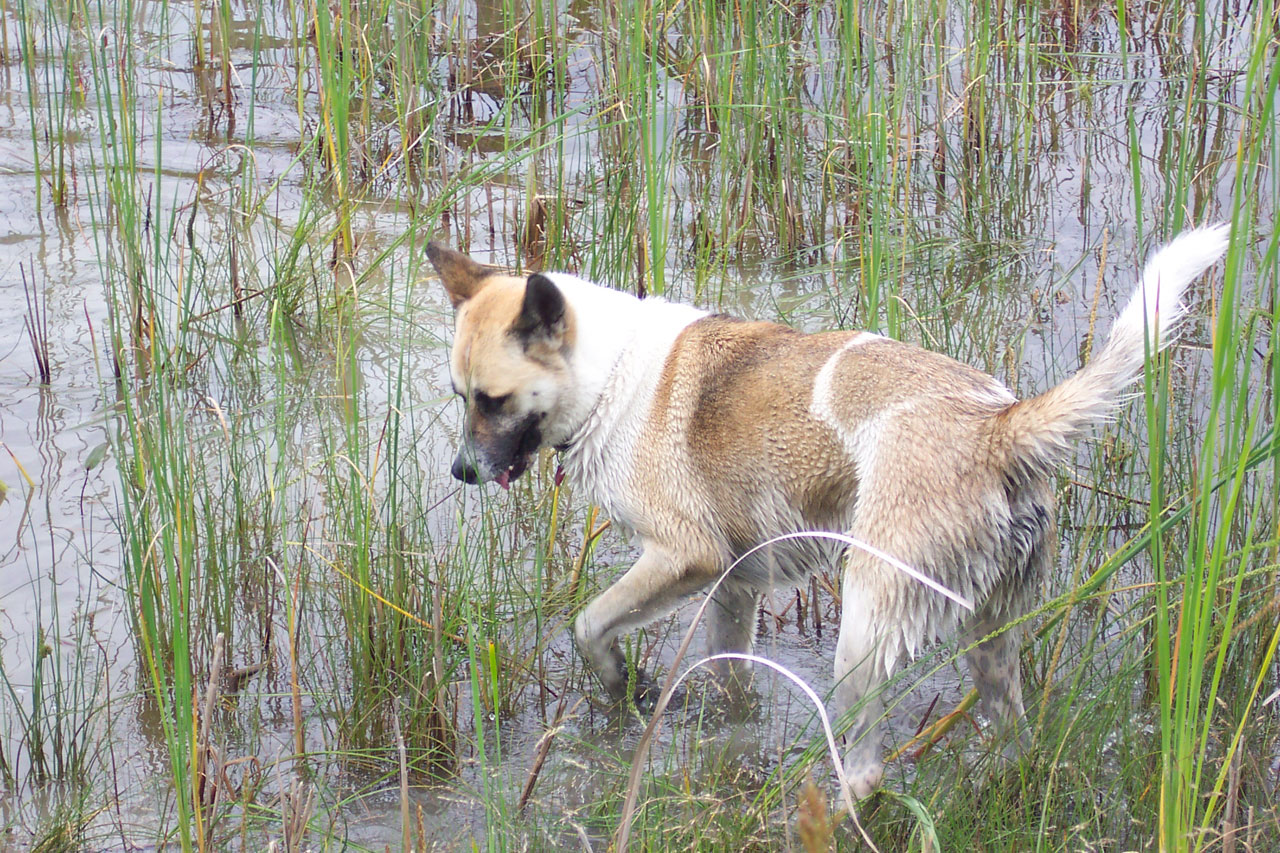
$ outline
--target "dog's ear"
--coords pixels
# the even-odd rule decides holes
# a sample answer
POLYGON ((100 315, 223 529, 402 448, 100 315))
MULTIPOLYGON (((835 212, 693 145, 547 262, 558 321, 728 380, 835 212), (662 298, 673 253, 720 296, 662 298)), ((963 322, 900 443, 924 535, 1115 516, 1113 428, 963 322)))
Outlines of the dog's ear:
POLYGON ((534 273, 528 277, 521 311, 511 330, 525 342, 526 346, 534 340, 557 342, 563 337, 566 326, 566 303, 563 293, 548 277, 540 273, 534 273))
POLYGON ((486 279, 495 271, 478 263, 465 254, 431 241, 426 247, 426 254, 440 276, 454 308, 471 298, 487 283, 486 279))

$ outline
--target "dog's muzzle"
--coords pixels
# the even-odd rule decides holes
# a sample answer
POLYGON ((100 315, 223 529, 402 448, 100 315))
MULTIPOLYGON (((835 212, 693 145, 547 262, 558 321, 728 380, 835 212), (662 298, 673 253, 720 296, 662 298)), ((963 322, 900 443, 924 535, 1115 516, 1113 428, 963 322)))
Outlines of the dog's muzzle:
POLYGON ((490 442, 482 444, 473 438, 474 432, 469 429, 465 433, 468 437, 453 461, 451 471, 453 478, 468 484, 473 484, 494 481, 504 489, 508 489, 511 482, 517 479, 527 470, 532 456, 542 444, 541 416, 529 415, 516 428, 498 435, 490 442))
POLYGON ((479 480, 479 473, 474 461, 468 458, 464 451, 460 451, 456 456, 452 464, 451 469, 452 476, 456 479, 468 484, 476 484, 479 480))

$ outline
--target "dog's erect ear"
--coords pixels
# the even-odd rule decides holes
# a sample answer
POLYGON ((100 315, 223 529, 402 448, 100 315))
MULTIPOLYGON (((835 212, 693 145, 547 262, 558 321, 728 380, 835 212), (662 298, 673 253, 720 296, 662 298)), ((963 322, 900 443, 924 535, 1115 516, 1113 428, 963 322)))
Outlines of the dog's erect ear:
POLYGON ((471 298, 486 284, 486 279, 495 271, 478 263, 465 254, 443 246, 439 243, 431 242, 426 247, 427 256, 440 276, 454 308, 471 298))
POLYGON ((563 293, 548 277, 540 273, 534 273, 528 277, 521 311, 511 329, 527 343, 533 340, 558 340, 564 335, 566 302, 563 293))

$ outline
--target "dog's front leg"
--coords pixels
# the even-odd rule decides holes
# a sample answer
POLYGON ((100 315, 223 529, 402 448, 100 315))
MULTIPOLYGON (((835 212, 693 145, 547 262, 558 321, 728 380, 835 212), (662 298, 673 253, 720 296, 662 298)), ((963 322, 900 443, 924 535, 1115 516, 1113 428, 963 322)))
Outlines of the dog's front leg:
MULTIPOLYGON (((581 653, 613 699, 622 701, 626 696, 629 679, 625 659, 616 640, 619 634, 649 624, 670 612, 682 599, 707 585, 716 576, 689 559, 681 559, 667 549, 646 543, 642 556, 624 575, 585 608, 575 622, 575 640, 581 653)), ((635 700, 641 704, 647 699, 652 687, 643 672, 637 672, 635 700)))

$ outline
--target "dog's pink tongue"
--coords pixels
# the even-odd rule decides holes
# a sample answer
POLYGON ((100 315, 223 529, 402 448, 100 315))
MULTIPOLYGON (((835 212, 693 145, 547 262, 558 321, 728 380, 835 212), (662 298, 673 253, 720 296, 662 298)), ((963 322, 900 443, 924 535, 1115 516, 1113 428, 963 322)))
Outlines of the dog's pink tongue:
POLYGON ((510 486, 510 473, 509 469, 503 471, 496 480, 497 484, 504 490, 509 490, 510 486))
POLYGON ((557 488, 562 484, 565 474, 564 470, 562 466, 557 466, 554 478, 554 484, 557 488))

